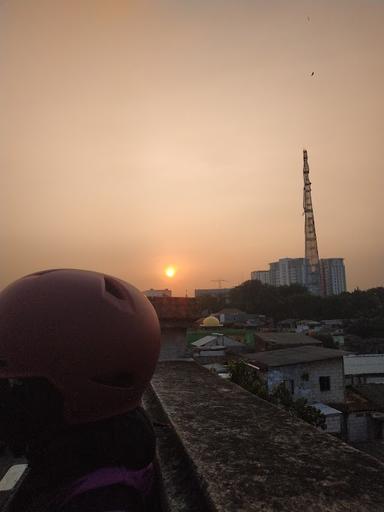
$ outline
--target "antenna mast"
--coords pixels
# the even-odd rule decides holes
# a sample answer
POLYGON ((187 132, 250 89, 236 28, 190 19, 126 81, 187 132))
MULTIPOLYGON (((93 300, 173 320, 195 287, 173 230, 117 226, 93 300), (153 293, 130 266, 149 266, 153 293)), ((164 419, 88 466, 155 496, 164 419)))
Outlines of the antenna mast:
POLYGON ((311 183, 309 177, 309 169, 307 152, 304 148, 303 153, 304 164, 303 171, 304 183, 303 204, 305 219, 305 248, 306 270, 306 278, 307 286, 310 292, 317 295, 321 295, 320 266, 314 217, 314 215, 311 194, 311 183))

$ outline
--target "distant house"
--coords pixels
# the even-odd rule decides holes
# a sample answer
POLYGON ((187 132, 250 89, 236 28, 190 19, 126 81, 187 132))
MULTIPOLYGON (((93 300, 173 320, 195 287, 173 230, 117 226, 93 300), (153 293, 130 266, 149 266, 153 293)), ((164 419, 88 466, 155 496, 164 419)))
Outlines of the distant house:
POLYGON ((339 330, 343 329, 344 321, 343 319, 331 319, 327 320, 322 320, 321 322, 322 326, 323 326, 332 330, 339 330))
POLYGON ((225 362, 230 355, 246 352, 250 349, 246 345, 232 338, 219 333, 214 333, 203 337, 191 343, 192 350, 194 359, 202 364, 207 364, 217 362, 225 362))
POLYGON ((223 309, 214 314, 222 324, 244 323, 248 317, 247 313, 244 312, 239 309, 235 308, 223 308, 223 309))
POLYGON ((280 383, 284 383, 294 398, 304 397, 311 403, 323 403, 344 402, 345 390, 343 363, 343 357, 347 352, 315 346, 302 346, 293 348, 248 354, 243 355, 245 360, 251 362, 253 366, 259 369, 260 375, 265 379, 269 393, 280 383))
POLYGON ((345 403, 336 406, 343 411, 345 416, 345 436, 348 441, 354 443, 364 442, 384 439, 384 384, 361 384, 347 389, 345 403))
POLYGON ((315 403, 311 405, 321 412, 325 416, 326 422, 326 432, 330 434, 334 434, 341 435, 343 430, 343 413, 340 411, 323 403, 315 403))
POLYGON ((351 354, 344 357, 344 370, 346 385, 353 385, 369 383, 384 384, 384 354, 359 354, 357 355, 351 354))
POLYGON ((290 332, 295 332, 297 325, 298 320, 297 319, 293 319, 287 318, 289 319, 285 319, 278 322, 277 327, 282 330, 290 332))
POLYGON ((224 308, 219 311, 213 314, 223 325, 238 324, 242 324, 243 326, 256 327, 265 325, 266 321, 266 315, 251 314, 247 313, 236 308, 224 308))
POLYGON ((273 350, 292 347, 304 346, 309 345, 316 346, 322 346, 322 342, 304 334, 300 334, 288 332, 258 332, 254 334, 256 342, 262 342, 262 344, 258 343, 257 347, 258 346, 264 346, 266 350, 273 350))
POLYGON ((151 287, 151 289, 143 291, 143 294, 147 297, 153 298, 154 297, 171 297, 172 295, 172 291, 168 289, 152 289, 151 287))
MULTIPOLYGON (((371 406, 370 411, 365 412, 365 417, 367 421, 367 440, 384 440, 384 384, 363 384, 355 387, 356 391, 363 397, 366 399, 371 406)), ((352 435, 351 424, 349 434, 352 435)))
POLYGON ((299 333, 315 332, 319 332, 321 329, 321 323, 317 321, 311 320, 301 320, 297 322, 296 332, 299 333))

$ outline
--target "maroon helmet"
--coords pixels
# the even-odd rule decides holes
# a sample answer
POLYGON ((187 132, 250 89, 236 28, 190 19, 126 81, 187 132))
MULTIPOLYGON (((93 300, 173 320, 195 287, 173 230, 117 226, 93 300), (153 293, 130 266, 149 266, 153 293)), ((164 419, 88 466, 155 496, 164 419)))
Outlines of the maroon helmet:
POLYGON ((9 285, 0 294, 0 378, 22 379, 34 377, 47 379, 62 395, 65 421, 70 424, 96 421, 127 412, 140 404, 142 395, 154 372, 160 349, 160 329, 156 312, 146 297, 134 287, 117 278, 90 271, 67 269, 42 271, 22 278, 9 285))

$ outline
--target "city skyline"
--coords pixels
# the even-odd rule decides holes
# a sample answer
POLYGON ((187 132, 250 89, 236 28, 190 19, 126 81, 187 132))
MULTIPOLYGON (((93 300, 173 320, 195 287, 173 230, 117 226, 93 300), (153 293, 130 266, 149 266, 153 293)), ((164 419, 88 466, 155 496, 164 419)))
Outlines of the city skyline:
POLYGON ((381 190, 384 185, 384 171, 379 149, 383 137, 384 39, 384 5, 375 1, 254 1, 187 3, 172 0, 153 2, 82 0, 77 2, 34 0, 33 6, 22 2, 5 2, 0 5, 0 71, 3 79, 0 94, 0 241, 2 248, 0 289, 19 276, 46 268, 69 267, 95 270, 123 277, 142 290, 171 288, 174 296, 192 295, 195 288, 216 287, 212 280, 226 278, 228 288, 249 279, 251 271, 264 268, 279 257, 301 258, 304 253, 304 219, 302 215, 302 149, 308 148, 313 201, 320 258, 345 258, 348 289, 384 286, 381 190), (177 271, 171 279, 164 274, 165 268, 173 265, 177 271))

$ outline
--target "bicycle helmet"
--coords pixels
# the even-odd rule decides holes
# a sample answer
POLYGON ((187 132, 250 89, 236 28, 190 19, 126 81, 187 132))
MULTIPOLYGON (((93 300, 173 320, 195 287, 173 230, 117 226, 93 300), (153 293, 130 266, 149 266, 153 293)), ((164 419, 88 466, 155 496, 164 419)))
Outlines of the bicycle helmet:
POLYGON ((67 424, 92 422, 122 414, 137 407, 154 371, 160 350, 160 333, 159 322, 154 308, 145 296, 133 286, 117 278, 96 272, 70 269, 58 269, 34 273, 16 281, 0 292, 0 379, 45 378, 61 395, 63 402, 63 415, 67 424))

